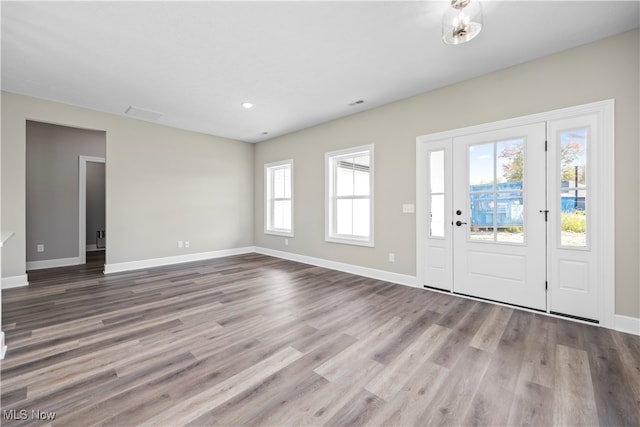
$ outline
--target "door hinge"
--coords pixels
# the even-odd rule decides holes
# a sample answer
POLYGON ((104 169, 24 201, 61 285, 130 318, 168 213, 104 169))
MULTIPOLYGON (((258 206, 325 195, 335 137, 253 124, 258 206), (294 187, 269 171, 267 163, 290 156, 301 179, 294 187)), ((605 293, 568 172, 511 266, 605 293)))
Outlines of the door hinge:
POLYGON ((549 151, 548 150, 548 142, 549 141, 545 140, 545 146, 544 144, 545 152, 549 151))
POLYGON ((545 222, 548 222, 548 216, 549 210, 541 210, 538 212, 543 213, 544 213, 545 217, 545 222))
POLYGON ((548 290, 548 281, 545 281, 545 290, 548 290))

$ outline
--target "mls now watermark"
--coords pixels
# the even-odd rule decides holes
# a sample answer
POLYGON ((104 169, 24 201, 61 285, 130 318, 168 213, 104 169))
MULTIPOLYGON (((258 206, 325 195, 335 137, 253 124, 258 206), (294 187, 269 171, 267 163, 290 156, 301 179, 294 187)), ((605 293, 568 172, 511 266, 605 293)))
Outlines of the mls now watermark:
POLYGON ((53 421, 56 417, 56 412, 52 411, 31 410, 21 409, 13 409, 9 410, 3 410, 3 418, 6 420, 32 420, 49 421, 53 421))

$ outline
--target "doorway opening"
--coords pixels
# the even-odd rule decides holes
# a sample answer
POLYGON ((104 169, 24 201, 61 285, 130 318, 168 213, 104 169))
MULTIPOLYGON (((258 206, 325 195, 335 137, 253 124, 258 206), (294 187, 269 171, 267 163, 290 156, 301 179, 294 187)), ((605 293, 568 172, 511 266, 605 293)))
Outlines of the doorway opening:
MULTIPOLYGON (((33 270, 82 264, 86 262, 86 240, 80 245, 80 239, 86 237, 86 229, 81 233, 80 189, 84 184, 86 189, 86 180, 79 180, 81 165, 79 158, 100 159, 103 168, 106 150, 106 132, 26 120, 26 266, 28 271, 33 270)), ((103 190, 101 197, 103 207, 105 203, 103 190)))
MULTIPOLYGON (((78 251, 81 255, 80 264, 85 264, 87 260, 87 252, 102 252, 102 256, 106 250, 105 193, 105 157, 79 156, 78 201, 79 210, 78 214, 79 220, 79 242, 78 251)), ((94 258, 100 254, 93 254, 94 258)))

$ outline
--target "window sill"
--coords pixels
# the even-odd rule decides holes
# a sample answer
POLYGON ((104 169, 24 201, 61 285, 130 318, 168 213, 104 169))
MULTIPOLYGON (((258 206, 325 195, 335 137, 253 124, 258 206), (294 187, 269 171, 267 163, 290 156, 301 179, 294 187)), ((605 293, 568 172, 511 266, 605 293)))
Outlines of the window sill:
POLYGON ((291 231, 292 232, 287 231, 269 230, 264 230, 264 234, 271 235, 279 236, 284 237, 294 237, 294 233, 291 231))
POLYGON ((326 236, 325 239, 326 242, 343 244, 350 245, 368 247, 374 247, 373 239, 369 240, 365 240, 353 238, 336 237, 326 236))

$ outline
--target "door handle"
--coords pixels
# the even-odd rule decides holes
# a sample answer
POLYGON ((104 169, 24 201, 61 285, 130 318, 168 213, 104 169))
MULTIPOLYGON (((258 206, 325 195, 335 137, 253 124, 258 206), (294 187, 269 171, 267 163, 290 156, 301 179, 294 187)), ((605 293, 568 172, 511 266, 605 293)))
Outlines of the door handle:
POLYGON ((458 225, 458 227, 464 224, 466 225, 468 223, 464 222, 463 222, 459 220, 455 223, 457 227, 458 225))

